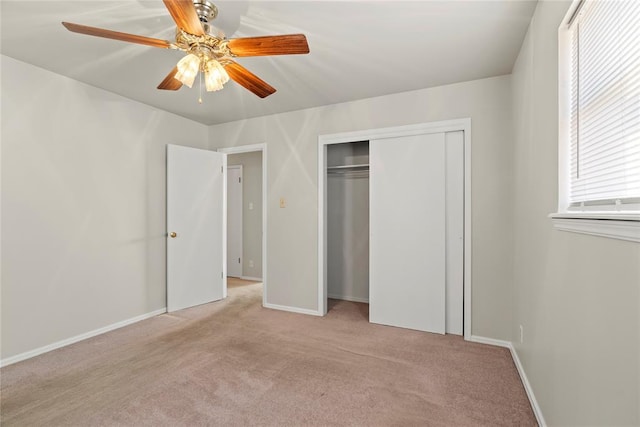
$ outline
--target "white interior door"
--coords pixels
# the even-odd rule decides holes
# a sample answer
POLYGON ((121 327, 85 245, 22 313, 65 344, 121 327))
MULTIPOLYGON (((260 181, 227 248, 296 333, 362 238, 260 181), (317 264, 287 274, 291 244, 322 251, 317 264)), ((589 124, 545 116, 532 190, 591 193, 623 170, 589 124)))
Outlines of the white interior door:
POLYGON ((446 269, 445 226, 446 161, 444 133, 370 140, 370 322, 444 334, 446 325, 445 312, 445 273, 446 269))
POLYGON ((167 145, 167 310, 173 311, 221 299, 226 296, 226 279, 224 272, 226 245, 226 229, 225 182, 226 154, 205 150, 173 145, 167 145))
POLYGON ((238 277, 243 277, 243 266, 242 262, 243 252, 243 199, 242 168, 241 164, 227 167, 227 276, 238 277))

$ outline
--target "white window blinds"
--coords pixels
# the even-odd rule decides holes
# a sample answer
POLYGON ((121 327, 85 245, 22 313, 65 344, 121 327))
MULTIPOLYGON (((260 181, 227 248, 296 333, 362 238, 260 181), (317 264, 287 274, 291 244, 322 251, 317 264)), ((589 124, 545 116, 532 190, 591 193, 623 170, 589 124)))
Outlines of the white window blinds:
POLYGON ((638 203, 640 199, 640 0, 585 0, 570 27, 572 45, 571 114, 571 163, 570 206, 586 205, 638 203))

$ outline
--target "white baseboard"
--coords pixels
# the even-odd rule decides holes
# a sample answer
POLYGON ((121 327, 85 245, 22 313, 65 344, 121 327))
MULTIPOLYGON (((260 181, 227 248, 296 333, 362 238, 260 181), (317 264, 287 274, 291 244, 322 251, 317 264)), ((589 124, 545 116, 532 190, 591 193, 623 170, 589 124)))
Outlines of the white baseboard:
POLYGON ((262 280, 264 279, 255 277, 248 276, 241 276, 240 279, 245 280, 260 282, 264 281, 262 280))
POLYGON ((537 420, 540 427, 546 427, 547 425, 543 416, 542 411, 536 399, 532 388, 529 382, 516 350, 514 346, 510 343, 510 347, 511 354, 515 364, 524 386, 526 392, 537 420))
POLYGON ((511 355, 520 377, 531 405, 537 421, 540 427, 546 427, 547 425, 545 421, 541 410, 528 379, 513 343, 509 341, 501 340, 479 336, 472 335, 469 340, 473 342, 498 346, 508 348, 510 351, 511 355))
POLYGON ((312 310, 295 307, 279 305, 267 303, 263 303, 263 307, 267 308, 272 309, 290 312, 309 315, 318 316, 322 315, 316 310, 312 310))
POLYGON ((473 335, 469 338, 469 341, 483 344, 487 344, 501 347, 510 348, 511 348, 511 344, 509 341, 501 340, 473 335))
POLYGON ((13 356, 0 360, 0 367, 4 367, 63 347, 119 328, 162 314, 167 312, 166 306, 165 308, 160 309, 147 313, 128 319, 72 337, 44 346, 13 356))
POLYGON ((366 303, 370 303, 368 298, 363 298, 357 297, 347 296, 332 294, 328 294, 327 297, 331 299, 336 299, 354 302, 366 303))

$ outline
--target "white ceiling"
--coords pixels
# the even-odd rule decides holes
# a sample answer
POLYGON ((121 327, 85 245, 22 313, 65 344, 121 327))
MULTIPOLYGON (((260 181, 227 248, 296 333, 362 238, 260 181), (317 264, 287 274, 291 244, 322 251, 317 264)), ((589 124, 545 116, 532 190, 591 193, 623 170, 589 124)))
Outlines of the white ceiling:
POLYGON ((203 94, 204 103, 199 105, 197 84, 191 89, 184 87, 179 92, 161 91, 155 88, 182 56, 182 52, 120 42, 68 32, 60 23, 65 21, 174 41, 175 27, 161 0, 97 1, 9 1, 1 0, 1 54, 32 64, 138 101, 209 125, 246 118, 342 102, 510 73, 522 42, 535 6, 535 1, 502 0, 494 1, 218 1, 219 17, 214 23, 230 38, 252 36, 303 33, 307 36, 311 53, 307 55, 239 58, 240 63, 276 88, 276 93, 262 100, 232 81, 222 91, 203 94))

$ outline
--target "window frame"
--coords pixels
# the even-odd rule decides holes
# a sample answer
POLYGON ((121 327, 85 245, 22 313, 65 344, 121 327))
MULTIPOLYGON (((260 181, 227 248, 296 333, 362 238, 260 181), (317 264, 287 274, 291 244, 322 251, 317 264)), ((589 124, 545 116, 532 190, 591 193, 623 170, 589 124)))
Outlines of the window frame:
POLYGON ((571 205, 570 199, 571 171, 570 131, 571 117, 571 56, 572 52, 570 24, 577 15, 584 1, 591 0, 574 0, 561 23, 558 32, 558 173, 558 203, 557 212, 550 214, 554 227, 559 230, 612 238, 636 242, 640 242, 640 203, 628 204, 593 205, 577 207, 571 205))

